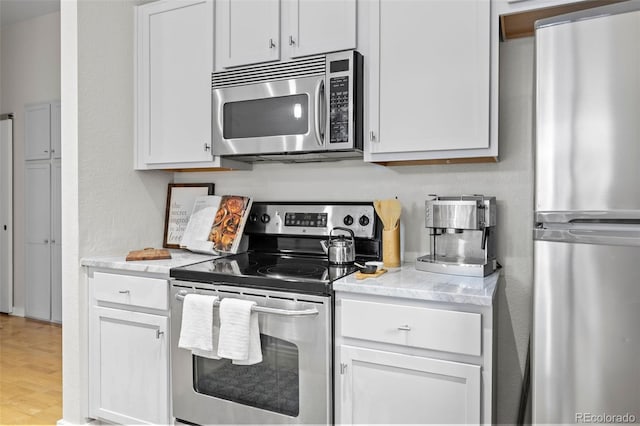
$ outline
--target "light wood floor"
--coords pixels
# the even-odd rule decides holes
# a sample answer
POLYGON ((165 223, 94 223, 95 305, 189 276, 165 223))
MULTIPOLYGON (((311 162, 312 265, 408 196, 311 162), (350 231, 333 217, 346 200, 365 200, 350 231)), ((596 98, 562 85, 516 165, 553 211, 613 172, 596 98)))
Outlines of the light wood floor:
POLYGON ((7 315, 0 313, 0 425, 55 425, 57 420, 62 419, 62 381, 61 326, 7 315))

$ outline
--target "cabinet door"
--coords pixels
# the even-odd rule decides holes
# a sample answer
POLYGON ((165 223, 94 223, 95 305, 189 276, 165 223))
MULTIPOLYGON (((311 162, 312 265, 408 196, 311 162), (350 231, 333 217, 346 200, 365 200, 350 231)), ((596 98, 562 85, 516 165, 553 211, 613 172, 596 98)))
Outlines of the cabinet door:
POLYGON ((106 420, 122 424, 169 424, 169 387, 168 338, 167 334, 168 318, 164 316, 93 306, 91 322, 89 374, 90 378, 90 415, 106 420))
POLYGON ((51 220, 50 212, 51 206, 51 195, 50 188, 51 184, 50 167, 49 162, 27 162, 25 168, 25 278, 25 316, 49 321, 50 317, 51 291, 51 278, 50 274, 51 260, 50 242, 51 236, 50 232, 51 220))
POLYGON ((458 150, 485 149, 489 147, 490 46, 490 2, 474 0, 432 0, 423 2, 408 0, 380 0, 371 7, 371 27, 370 87, 371 91, 370 118, 371 131, 369 144, 371 153, 413 153, 397 159, 430 159, 430 152, 458 150))
POLYGON ((49 150, 51 145, 50 134, 51 127, 50 114, 50 104, 33 105, 25 108, 24 124, 25 128, 24 132, 25 160, 46 159, 50 158, 49 150))
POLYGON ((211 146, 211 73, 213 69, 213 0, 194 1, 164 1, 141 6, 138 11, 138 124, 139 157, 144 164, 181 163, 212 161, 211 146))
POLYGON ((61 104, 59 101, 51 103, 50 120, 50 126, 51 154, 52 158, 58 159, 61 158, 61 104))
POLYGON ((12 152, 13 124, 13 120, 9 119, 0 120, 0 312, 5 313, 11 313, 13 309, 13 196, 13 156, 12 152))
POLYGON ((348 424, 480 424, 480 366, 341 345, 339 350, 342 365, 338 367, 340 373, 338 411, 340 415, 339 423, 348 424))
POLYGON ((60 323, 62 320, 62 286, 61 282, 62 278, 61 263, 62 263, 61 250, 61 162, 58 160, 53 160, 51 168, 51 259, 51 321, 60 323))
POLYGON ((288 43, 290 56, 295 57, 356 48, 356 0, 291 0, 286 3, 289 18, 285 33, 285 42, 288 43))
POLYGON ((220 67, 231 67, 280 60, 280 0, 218 0, 216 23, 220 28, 220 33, 223 39, 222 48, 217 57, 220 67))

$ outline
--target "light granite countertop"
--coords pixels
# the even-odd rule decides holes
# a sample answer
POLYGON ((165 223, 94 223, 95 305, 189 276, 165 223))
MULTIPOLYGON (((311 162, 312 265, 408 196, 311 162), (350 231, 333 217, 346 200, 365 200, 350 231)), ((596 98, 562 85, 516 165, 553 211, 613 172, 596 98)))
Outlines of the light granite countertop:
POLYGON ((170 250, 172 258, 159 260, 125 261, 125 255, 120 256, 102 257, 89 257, 81 259, 81 266, 129 271, 153 273, 169 276, 169 272, 171 268, 189 265, 217 258, 218 256, 198 254, 183 250, 170 250))
POLYGON ((385 273, 376 278, 356 279, 355 273, 334 282, 333 287, 335 292, 357 293, 432 301, 490 306, 493 302, 498 285, 499 270, 484 278, 468 277, 427 272, 416 270, 413 263, 405 263, 401 268, 391 268, 385 273))

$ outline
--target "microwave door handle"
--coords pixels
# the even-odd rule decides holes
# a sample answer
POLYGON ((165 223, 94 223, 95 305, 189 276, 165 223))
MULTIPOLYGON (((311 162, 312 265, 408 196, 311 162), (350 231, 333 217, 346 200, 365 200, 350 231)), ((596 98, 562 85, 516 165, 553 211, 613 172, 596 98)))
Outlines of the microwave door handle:
POLYGON ((320 146, 324 146, 324 128, 326 121, 326 109, 324 99, 324 81, 322 78, 318 83, 315 89, 316 111, 315 115, 314 124, 315 132, 317 141, 320 146))

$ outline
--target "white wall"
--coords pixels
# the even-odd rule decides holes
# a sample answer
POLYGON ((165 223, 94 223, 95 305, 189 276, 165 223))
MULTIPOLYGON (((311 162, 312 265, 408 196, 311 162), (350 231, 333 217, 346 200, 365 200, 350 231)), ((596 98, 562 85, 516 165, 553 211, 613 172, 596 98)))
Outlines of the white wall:
POLYGON ((24 243, 25 230, 24 213, 25 204, 24 189, 24 105, 60 99, 60 12, 50 14, 20 22, 2 28, 0 50, 1 63, 0 80, 1 93, 0 108, 2 113, 14 113, 14 287, 14 313, 20 314, 24 312, 25 268, 24 243))
POLYGON ((532 286, 532 243, 531 238, 532 212, 532 112, 533 80, 533 39, 525 39, 501 44, 500 127, 500 160, 497 164, 385 167, 353 161, 288 165, 255 165, 253 171, 242 171, 218 173, 176 173, 176 182, 214 182, 217 194, 240 194, 252 196, 257 200, 369 200, 396 197, 402 202, 405 233, 406 261, 426 253, 428 248, 428 238, 424 223, 424 202, 429 194, 451 195, 458 194, 480 194, 495 195, 498 201, 497 248, 499 262, 503 265, 501 287, 498 298, 499 308, 497 378, 498 422, 505 424, 515 423, 530 325, 530 305, 532 286))

